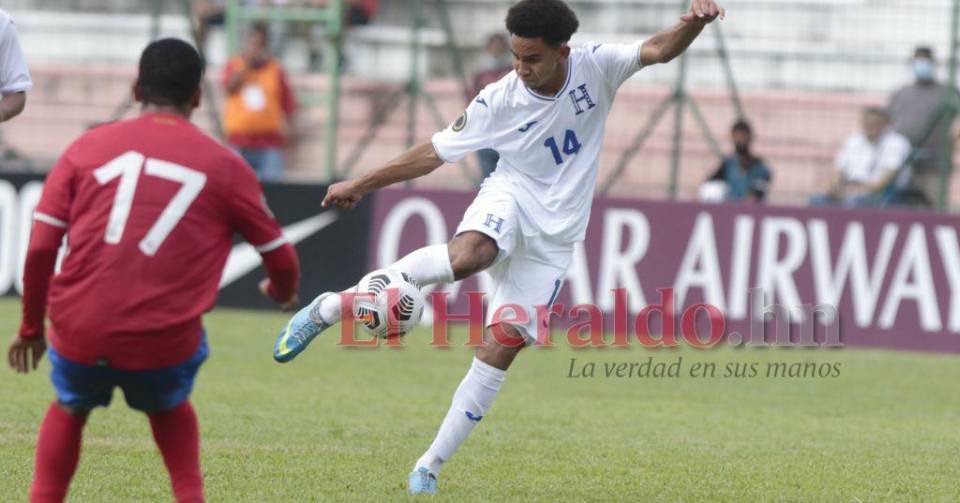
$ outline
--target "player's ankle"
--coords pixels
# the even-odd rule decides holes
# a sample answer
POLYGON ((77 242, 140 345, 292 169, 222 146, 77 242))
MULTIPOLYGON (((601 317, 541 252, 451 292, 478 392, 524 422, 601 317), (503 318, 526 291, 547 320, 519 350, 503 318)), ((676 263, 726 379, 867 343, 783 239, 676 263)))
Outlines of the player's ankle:
POLYGON ((332 324, 339 322, 342 318, 341 313, 341 302, 342 302, 340 294, 334 294, 329 296, 319 303, 319 314, 325 322, 332 324))
POLYGON ((435 478, 439 478, 439 472, 443 464, 443 460, 427 451, 415 464, 414 469, 415 472, 421 468, 426 468, 430 475, 431 475, 435 478))

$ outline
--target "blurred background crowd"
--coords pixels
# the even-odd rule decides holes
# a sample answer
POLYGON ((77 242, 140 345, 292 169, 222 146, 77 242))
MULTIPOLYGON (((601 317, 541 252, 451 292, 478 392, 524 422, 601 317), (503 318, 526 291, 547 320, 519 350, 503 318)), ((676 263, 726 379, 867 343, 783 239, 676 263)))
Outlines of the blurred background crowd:
MULTIPOLYGON (((194 119, 206 130, 233 146, 266 181, 320 182, 369 171, 455 119, 476 91, 512 70, 508 35, 502 27, 509 0, 168 0, 7 0, 2 7, 12 16, 33 82, 24 112, 15 120, 0 124, 0 170, 45 172, 71 140, 91 125, 136 114, 129 92, 140 51, 151 38, 173 35, 197 41, 207 60, 204 105, 194 119)), ((618 197, 854 207, 916 207, 948 210, 960 207, 960 183, 952 175, 955 156, 957 25, 959 0, 727 0, 727 20, 711 25, 680 62, 639 72, 622 87, 609 121, 601 161, 599 191, 618 197)), ((629 41, 644 38, 675 21, 686 7, 684 0, 572 0, 582 26, 572 43, 629 41)), ((497 152, 484 150, 457 166, 448 166, 417 182, 416 186, 471 189, 496 166, 497 152)))

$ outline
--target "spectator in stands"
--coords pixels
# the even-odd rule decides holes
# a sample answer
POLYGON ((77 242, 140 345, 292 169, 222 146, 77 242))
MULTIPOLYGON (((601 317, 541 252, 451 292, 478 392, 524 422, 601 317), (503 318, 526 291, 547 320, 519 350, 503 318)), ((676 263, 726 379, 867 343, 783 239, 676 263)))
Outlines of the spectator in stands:
POLYGON ((752 129, 749 123, 744 120, 737 120, 730 129, 735 152, 724 158, 703 189, 722 187, 721 193, 722 197, 704 195, 712 190, 701 190, 701 199, 716 200, 760 202, 764 201, 771 182, 771 172, 764 160, 754 155, 751 149, 753 138, 752 129))
POLYGON ((4 11, 0 9, 0 93, 2 97, 0 101, 0 122, 6 122, 18 115, 24 110, 26 102, 26 92, 32 88, 32 81, 19 43, 15 24, 9 15, 4 11))
POLYGON ((898 174, 909 158, 911 147, 909 140, 891 127, 889 114, 885 109, 871 107, 866 109, 863 115, 863 131, 852 135, 846 142, 837 156, 835 180, 826 194, 814 196, 811 200, 812 205, 837 205, 863 207, 880 206, 886 203, 889 198, 898 174))
POLYGON ((493 33, 488 36, 485 46, 485 50, 479 60, 472 78, 473 95, 475 95, 486 86, 495 82, 513 70, 512 58, 507 37, 501 33, 493 33))
POLYGON ((244 52, 231 58, 225 67, 224 80, 227 96, 224 114, 224 122, 228 142, 255 170, 262 181, 276 180, 282 176, 284 168, 283 149, 286 141, 294 132, 293 116, 296 107, 294 95, 287 82, 286 75, 279 62, 268 52, 268 31, 266 25, 256 23, 248 34, 244 52))
MULTIPOLYGON (((275 27, 279 33, 279 45, 282 52, 291 39, 301 39, 306 47, 308 59, 308 67, 310 71, 323 71, 322 28, 312 21, 291 21, 275 27)), ((379 0, 343 0, 342 25, 345 33, 350 27, 369 24, 375 16, 379 8, 379 0)), ((329 5, 327 0, 259 0, 259 2, 280 6, 316 8, 325 8, 329 5)), ((341 67, 346 67, 347 61, 342 52, 343 36, 336 41, 342 45, 338 50, 341 67)))
MULTIPOLYGON (((226 9, 226 0, 195 0, 193 4, 193 10, 196 21, 196 43, 202 54, 206 52, 206 43, 211 27, 221 27, 225 25, 226 9)), ((239 4, 243 6, 254 6, 264 4, 264 0, 240 0, 239 4)))
POLYGON ((193 9, 196 20, 196 43, 202 54, 206 52, 206 41, 211 27, 216 26, 223 26, 225 22, 225 10, 226 12, 225 0, 196 0, 193 5, 193 9))
POLYGON ((926 196, 928 206, 938 202, 940 187, 949 173, 946 156, 946 144, 953 117, 947 104, 949 100, 957 98, 956 90, 938 82, 936 78, 936 62, 932 48, 922 46, 915 49, 912 65, 915 80, 913 84, 904 87, 895 92, 891 98, 889 106, 893 127, 898 132, 907 137, 913 146, 918 149, 915 155, 911 185, 926 196))
MULTIPOLYGON (((513 70, 512 56, 509 47, 509 43, 505 35, 497 32, 488 36, 485 47, 485 51, 479 61, 472 79, 473 95, 477 95, 484 87, 498 80, 513 70)), ((479 160, 483 178, 489 176, 495 169, 499 160, 499 155, 497 151, 492 149, 482 149, 477 152, 479 160)))
MULTIPOLYGON (((379 0, 349 0, 344 3, 343 23, 345 33, 350 27, 369 25, 379 11, 379 0)), ((314 71, 322 68, 322 53, 314 41, 313 26, 301 27, 301 31, 310 50, 310 66, 314 71)), ((327 0, 308 0, 308 6, 323 7, 327 5, 327 0)), ((342 46, 339 50, 341 67, 346 67, 348 62, 343 53, 342 46)), ((342 37, 338 42, 343 43, 342 37)))
MULTIPOLYGON (((345 26, 350 26, 365 25, 369 24, 376 15, 379 8, 379 0, 348 0, 345 2, 344 23, 345 26)), ((301 2, 307 6, 324 7, 327 5, 327 0, 306 0, 301 2)))
POLYGON ((379 7, 379 0, 350 0, 347 10, 346 26, 356 26, 369 24, 377 14, 379 7))

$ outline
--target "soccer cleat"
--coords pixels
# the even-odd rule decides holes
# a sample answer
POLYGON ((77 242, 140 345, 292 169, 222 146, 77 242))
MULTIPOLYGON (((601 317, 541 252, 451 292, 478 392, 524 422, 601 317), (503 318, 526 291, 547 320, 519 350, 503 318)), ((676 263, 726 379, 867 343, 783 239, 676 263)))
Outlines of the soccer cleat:
POLYGON ((436 477, 425 467, 419 467, 408 475, 409 484, 409 493, 414 495, 419 494, 437 495, 438 483, 436 477))
POLYGON ((322 301, 329 296, 335 293, 327 292, 318 296, 315 300, 295 314, 280 332, 276 342, 273 354, 274 358, 277 362, 284 363, 290 361, 306 348, 315 337, 332 325, 324 320, 319 313, 319 307, 322 301))

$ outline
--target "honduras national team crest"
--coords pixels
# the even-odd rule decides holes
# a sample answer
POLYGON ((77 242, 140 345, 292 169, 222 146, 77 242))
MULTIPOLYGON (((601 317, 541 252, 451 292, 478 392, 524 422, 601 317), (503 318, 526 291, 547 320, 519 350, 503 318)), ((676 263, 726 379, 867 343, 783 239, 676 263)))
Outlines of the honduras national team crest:
POLYGON ((576 111, 576 115, 580 115, 586 110, 593 109, 596 105, 589 93, 586 84, 582 84, 568 93, 568 94, 576 111))
POLYGON ((491 213, 488 213, 485 220, 484 225, 498 233, 501 233, 501 228, 504 222, 504 219, 496 216, 491 213))
POLYGON ((467 123, 467 113, 465 110, 463 114, 453 123, 451 127, 454 132, 458 132, 464 129, 467 123))

